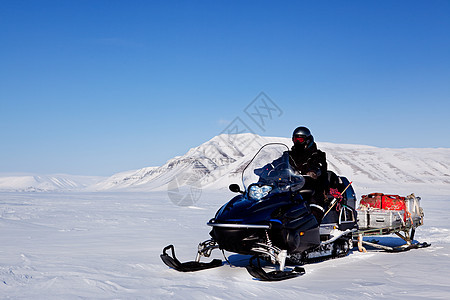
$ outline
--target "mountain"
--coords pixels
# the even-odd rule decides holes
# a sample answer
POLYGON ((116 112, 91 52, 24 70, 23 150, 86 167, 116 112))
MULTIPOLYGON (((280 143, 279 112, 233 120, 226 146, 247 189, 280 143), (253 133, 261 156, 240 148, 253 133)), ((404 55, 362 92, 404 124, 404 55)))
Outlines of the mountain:
MULTIPOLYGON (((263 144, 276 142, 283 143, 290 147, 292 143, 289 138, 269 137, 264 137, 254 134, 247 133, 235 135, 218 135, 200 146, 190 149, 185 155, 173 158, 161 167, 146 168, 117 174, 91 187, 96 190, 115 190, 132 189, 137 191, 147 190, 178 189, 186 185, 201 188, 226 186, 230 183, 240 183, 240 173, 257 151, 263 144)), ((327 154, 328 168, 340 175, 345 175, 356 183, 365 186, 379 185, 383 183, 396 184, 432 184, 437 186, 450 184, 450 148, 416 148, 402 149, 380 148, 370 146, 326 143, 317 142, 318 147, 327 154)))
MULTIPOLYGON (((197 147, 190 149, 186 154, 172 158, 160 167, 150 167, 118 173, 107 178, 84 176, 60 175, 0 175, 0 191, 49 191, 72 190, 103 191, 136 191, 167 190, 182 194, 183 187, 199 190, 210 187, 218 188, 227 186, 231 183, 240 183, 240 176, 243 169, 262 145, 269 143, 284 143, 290 147, 292 143, 289 138, 271 137, 263 137, 255 134, 245 133, 244 134, 230 135, 223 134, 215 137, 197 147)), ((432 185, 436 188, 448 187, 450 183, 450 148, 408 148, 402 149, 380 148, 370 146, 326 143, 318 142, 318 147, 326 153, 329 169, 347 177, 354 182, 354 186, 367 187, 378 187, 384 184, 409 185, 432 185)))
POLYGON ((104 179, 104 177, 92 176, 82 176, 61 174, 49 175, 21 174, 0 174, 0 191, 15 192, 19 191, 32 192, 60 191, 79 190, 84 189, 104 179))
POLYGON ((166 189, 169 185, 176 184, 177 186, 194 184, 204 187, 213 184, 217 184, 224 180, 239 177, 239 172, 248 162, 256 151, 263 145, 269 142, 275 142, 280 139, 263 137, 254 134, 246 133, 237 135, 220 135, 213 138, 200 146, 190 149, 185 155, 176 157, 167 161, 162 167, 157 167, 147 168, 116 174, 92 187, 96 190, 103 190, 133 188, 133 190, 143 190, 166 189))

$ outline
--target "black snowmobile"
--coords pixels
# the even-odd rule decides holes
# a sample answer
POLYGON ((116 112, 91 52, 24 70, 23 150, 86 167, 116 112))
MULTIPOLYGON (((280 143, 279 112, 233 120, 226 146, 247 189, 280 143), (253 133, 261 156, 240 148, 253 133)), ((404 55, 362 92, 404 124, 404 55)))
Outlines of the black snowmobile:
POLYGON ((236 184, 230 185, 230 190, 239 194, 219 209, 215 216, 206 224, 212 227, 210 234, 212 238, 200 244, 195 261, 182 263, 176 258, 173 244, 165 247, 161 256, 164 263, 176 270, 185 272, 201 270, 220 266, 224 263, 217 258, 208 263, 200 262, 202 256, 209 257, 213 249, 219 249, 244 255, 252 255, 246 268, 251 275, 261 280, 274 281, 295 277, 304 274, 303 264, 330 258, 345 256, 352 247, 352 233, 357 231, 357 221, 355 208, 356 198, 350 182, 344 177, 337 176, 329 171, 330 185, 339 191, 339 197, 334 198, 330 196, 330 205, 322 220, 317 220, 312 213, 309 201, 313 194, 314 179, 298 174, 291 165, 289 157, 289 148, 283 144, 274 143, 263 146, 243 170, 242 177, 244 191, 236 184), (267 267, 276 267, 274 271, 266 272, 267 267))

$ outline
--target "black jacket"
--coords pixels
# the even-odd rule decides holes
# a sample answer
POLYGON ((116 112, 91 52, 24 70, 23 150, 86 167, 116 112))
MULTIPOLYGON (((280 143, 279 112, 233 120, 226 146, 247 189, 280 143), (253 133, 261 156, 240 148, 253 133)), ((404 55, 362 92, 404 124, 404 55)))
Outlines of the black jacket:
POLYGON ((291 165, 295 167, 302 175, 312 175, 312 177, 316 179, 312 184, 315 191, 312 202, 324 207, 325 203, 327 200, 326 193, 329 189, 326 156, 325 152, 318 149, 315 143, 310 147, 303 151, 298 151, 294 146, 290 152, 290 160, 291 165))
POLYGON ((265 178, 275 177, 280 176, 272 171, 275 170, 286 161, 286 155, 289 155, 289 164, 297 170, 301 175, 311 175, 313 179, 308 181, 310 188, 315 191, 314 196, 315 202, 323 202, 326 197, 324 193, 328 188, 327 162, 325 153, 318 149, 315 143, 313 145, 304 151, 298 151, 293 146, 291 151, 285 152, 282 157, 275 160, 271 163, 259 169, 254 170, 254 173, 260 177, 260 182, 263 182, 265 178))
POLYGON ((293 146, 291 152, 290 150, 291 163, 302 175, 306 175, 310 172, 314 172, 318 178, 327 177, 327 169, 326 154, 317 148, 316 142, 312 146, 303 151, 299 151, 293 146))

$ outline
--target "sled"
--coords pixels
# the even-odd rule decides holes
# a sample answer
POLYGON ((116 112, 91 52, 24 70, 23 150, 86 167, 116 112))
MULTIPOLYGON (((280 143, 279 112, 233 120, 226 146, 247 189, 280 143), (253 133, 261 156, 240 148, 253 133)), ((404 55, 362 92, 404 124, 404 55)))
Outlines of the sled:
POLYGON ((357 218, 359 230, 353 234, 358 243, 358 248, 360 252, 366 252, 365 245, 390 252, 394 252, 407 251, 413 249, 428 247, 431 244, 415 242, 414 239, 415 229, 424 224, 424 215, 423 210, 420 206, 420 197, 416 197, 414 194, 404 197, 397 195, 386 195, 382 193, 374 193, 362 196, 359 209, 357 211, 357 218), (394 234, 406 242, 405 244, 395 247, 379 244, 379 242, 371 242, 362 240, 364 236, 375 236, 389 235, 394 234))

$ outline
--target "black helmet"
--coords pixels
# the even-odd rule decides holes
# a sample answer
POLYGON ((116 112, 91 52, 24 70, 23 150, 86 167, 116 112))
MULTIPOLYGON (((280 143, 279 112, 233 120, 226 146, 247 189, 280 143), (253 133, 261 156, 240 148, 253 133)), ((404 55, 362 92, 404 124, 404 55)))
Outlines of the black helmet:
POLYGON ((308 148, 312 146, 314 142, 314 139, 309 129, 305 127, 297 127, 294 131, 292 135, 292 140, 294 144, 294 147, 299 150, 303 150, 308 148))

